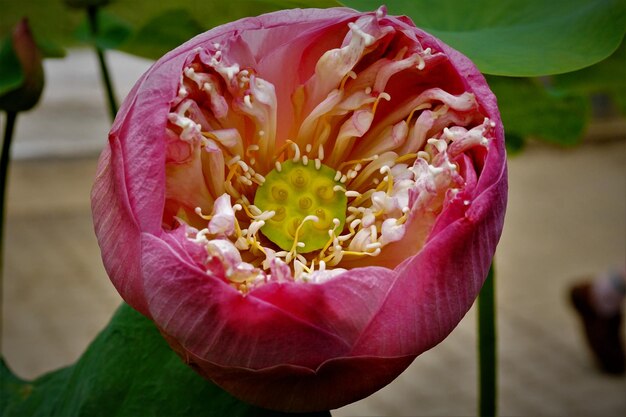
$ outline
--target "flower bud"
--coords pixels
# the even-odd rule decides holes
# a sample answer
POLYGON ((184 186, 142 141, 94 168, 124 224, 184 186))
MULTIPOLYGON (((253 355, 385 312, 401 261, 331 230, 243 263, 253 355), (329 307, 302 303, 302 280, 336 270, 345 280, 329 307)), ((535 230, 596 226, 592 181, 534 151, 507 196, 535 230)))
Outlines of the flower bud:
POLYGON ((11 39, 11 46, 23 73, 23 80, 21 84, 14 89, 7 92, 0 97, 0 109, 12 112, 17 112, 29 110, 37 104, 43 90, 44 84, 44 73, 42 63, 42 56, 36 44, 29 26, 27 19, 22 19, 14 28, 11 39))

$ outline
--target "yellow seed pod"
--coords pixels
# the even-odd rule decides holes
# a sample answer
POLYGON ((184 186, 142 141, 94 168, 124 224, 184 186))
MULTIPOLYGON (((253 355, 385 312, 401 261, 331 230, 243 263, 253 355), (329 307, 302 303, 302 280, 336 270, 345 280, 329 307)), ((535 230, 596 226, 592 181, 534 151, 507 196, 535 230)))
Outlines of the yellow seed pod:
POLYGON ((328 241, 329 237, 328 231, 334 229, 333 219, 339 219, 339 225, 336 230, 337 235, 341 232, 345 223, 347 203, 347 199, 344 192, 340 190, 334 191, 335 186, 343 186, 340 182, 334 180, 336 171, 324 164, 318 169, 312 164, 305 165, 289 160, 281 163, 281 170, 273 170, 265 176, 265 182, 257 189, 254 199, 254 205, 263 211, 275 211, 275 215, 267 221, 261 229, 261 233, 283 250, 292 250, 296 236, 298 242, 304 243, 304 247, 298 247, 298 253, 308 253, 323 248, 328 241), (302 223, 307 216, 314 216, 319 220, 302 223))

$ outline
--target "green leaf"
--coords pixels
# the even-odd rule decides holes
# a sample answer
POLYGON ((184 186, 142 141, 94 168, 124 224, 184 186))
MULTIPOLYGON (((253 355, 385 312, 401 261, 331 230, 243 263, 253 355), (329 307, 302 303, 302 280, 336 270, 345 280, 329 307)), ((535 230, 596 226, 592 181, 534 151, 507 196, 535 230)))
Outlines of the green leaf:
POLYGON ((512 132, 508 131, 506 133, 506 138, 505 143, 508 156, 511 156, 519 154, 525 149, 526 145, 526 141, 523 137, 519 136, 512 132))
POLYGON ((12 37, 8 36, 0 41, 0 96, 21 86, 24 82, 24 76, 21 65, 14 50, 11 38, 12 37))
MULTIPOLYGON (((183 363, 169 347, 151 322, 125 304, 117 310, 109 324, 92 343, 76 364, 45 375, 33 381, 25 381, 13 375, 4 363, 0 361, 0 415, 7 417, 25 417, 46 416, 50 417, 167 416, 234 416, 288 416, 286 414, 260 409, 239 401, 210 382, 203 379, 183 363)), ((308 414, 314 416, 331 416, 328 412, 308 414)))
POLYGON ((566 94, 604 94, 610 96, 620 110, 622 114, 626 116, 626 43, 622 42, 616 52, 607 59, 593 66, 577 71, 552 77, 552 86, 554 90, 566 94))
MULTIPOLYGON (((626 2, 622 0, 570 0, 564 1, 528 0, 523 1, 513 0, 386 0, 390 14, 405 14, 411 17, 417 26, 433 34, 471 58, 482 72, 489 74, 512 76, 537 76, 561 73, 577 70, 596 63, 609 56, 619 45, 626 30, 626 2)), ((380 4, 380 0, 341 0, 345 4, 360 10, 375 10, 380 4)))
POLYGON ((147 58, 156 59, 205 30, 205 29, 186 9, 176 9, 167 11, 154 17, 138 30, 121 49, 130 53, 147 58))
POLYGON ((46 39, 42 39, 36 36, 36 43, 38 48, 42 54, 43 58, 63 58, 66 56, 66 52, 64 48, 58 44, 53 41, 46 39))
POLYGON ((113 14, 103 9, 98 9, 96 16, 97 26, 97 33, 95 37, 92 35, 87 16, 76 29, 74 33, 75 38, 81 42, 94 44, 102 49, 115 49, 127 40, 132 32, 132 29, 129 23, 113 14))
POLYGON ((589 102, 587 97, 573 94, 563 95, 552 94, 541 82, 545 80, 525 78, 515 78, 491 76, 486 79, 497 98, 507 138, 512 137, 513 151, 520 143, 520 138, 533 138, 560 145, 573 145, 578 143, 582 138, 584 131, 589 119, 589 102))
MULTIPOLYGON (((236 0, 224 2, 207 2, 200 8, 181 8, 181 4, 177 4, 175 8, 163 10, 164 3, 159 2, 159 12, 156 16, 152 14, 150 20, 144 23, 129 41, 119 48, 126 52, 151 59, 158 59, 163 55, 196 35, 216 26, 245 17, 257 15, 286 8, 303 7, 326 7, 339 5, 333 0, 236 0)), ((156 3, 153 10, 157 10, 156 3)), ((118 13, 123 14, 122 9, 118 13)))

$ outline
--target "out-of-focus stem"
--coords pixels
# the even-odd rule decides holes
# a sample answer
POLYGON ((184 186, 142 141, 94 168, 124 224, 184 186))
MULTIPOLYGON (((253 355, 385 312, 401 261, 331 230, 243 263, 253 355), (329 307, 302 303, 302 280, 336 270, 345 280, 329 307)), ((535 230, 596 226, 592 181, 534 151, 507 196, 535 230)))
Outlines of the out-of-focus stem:
POLYGON ((482 417, 491 416, 495 416, 497 412, 497 362, 496 317, 495 304, 494 265, 492 263, 486 280, 478 298, 478 350, 479 372, 479 396, 478 415, 482 417))
POLYGON ((6 123, 3 136, 2 149, 0 156, 0 311, 2 311, 3 287, 4 265, 4 227, 6 222, 5 205, 6 189, 8 178, 8 169, 10 157, 10 148, 15 124, 17 116, 17 112, 8 111, 6 117, 6 123))
POLYGON ((98 46, 95 42, 99 30, 97 18, 98 11, 98 7, 94 6, 89 6, 87 9, 87 15, 91 34, 94 41, 94 45, 100 68, 101 80, 106 92, 110 115, 112 120, 114 119, 118 109, 117 103, 109 71, 106 62, 104 50, 98 46))

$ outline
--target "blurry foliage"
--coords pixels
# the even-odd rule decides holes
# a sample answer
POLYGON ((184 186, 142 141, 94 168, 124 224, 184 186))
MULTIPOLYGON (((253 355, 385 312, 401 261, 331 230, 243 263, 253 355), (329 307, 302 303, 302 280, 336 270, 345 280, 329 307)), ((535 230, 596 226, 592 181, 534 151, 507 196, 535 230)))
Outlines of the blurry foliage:
POLYGON ((173 49, 206 29, 186 9, 174 9, 155 16, 133 34, 127 42, 122 46, 122 50, 142 57, 155 59, 161 56, 168 51, 173 49), (169 24, 173 20, 177 21, 175 25, 169 24))
POLYGON ((0 40, 0 95, 18 88, 24 82, 24 76, 17 56, 13 48, 11 37, 6 37, 0 40))
POLYGON ((626 114, 626 43, 622 42, 620 46, 612 56, 598 64, 581 70, 559 75, 552 78, 552 90, 566 94, 581 94, 585 95, 600 94, 608 95, 624 117, 626 114))
POLYGON ((543 83, 550 81, 545 79, 488 76, 487 81, 498 99, 498 104, 505 129, 507 148, 511 154, 523 149, 525 141, 529 138, 533 138, 560 145, 572 145, 578 143, 589 120, 589 99, 585 96, 574 94, 556 94, 550 91, 543 83))
MULTIPOLYGON (((498 103, 506 133, 507 150, 512 154, 519 152, 530 138, 554 144, 569 146, 577 144, 581 141, 592 117, 593 101, 599 97, 606 98, 610 101, 608 109, 602 109, 610 116, 626 116, 626 45, 623 41, 616 51, 608 58, 587 68, 569 73, 539 78, 522 78, 487 76, 487 81, 498 99, 498 103)), ((607 115, 595 115, 601 117, 607 115)))
POLYGON ((103 8, 96 14, 98 33, 94 40, 90 27, 86 18, 78 25, 73 34, 76 39, 83 43, 87 43, 94 44, 102 49, 116 49, 126 41, 131 34, 133 30, 130 24, 103 8))
MULTIPOLYGON (((238 0, 223 1, 211 0, 187 0, 183 2, 179 0, 114 0, 100 10, 108 12, 127 24, 135 30, 139 30, 156 16, 161 15, 168 11, 184 8, 195 21, 200 22, 203 30, 247 16, 252 16, 284 8, 305 7, 330 7, 339 5, 335 0, 238 0)), ((75 39, 74 32, 84 19, 84 12, 80 9, 68 8, 62 0, 30 0, 24 1, 0 0, 0 38, 10 31, 12 26, 23 16, 28 16, 32 27, 40 38, 70 47, 80 45, 81 40, 75 39)), ((176 25, 176 21, 171 20, 170 24, 176 25)))

